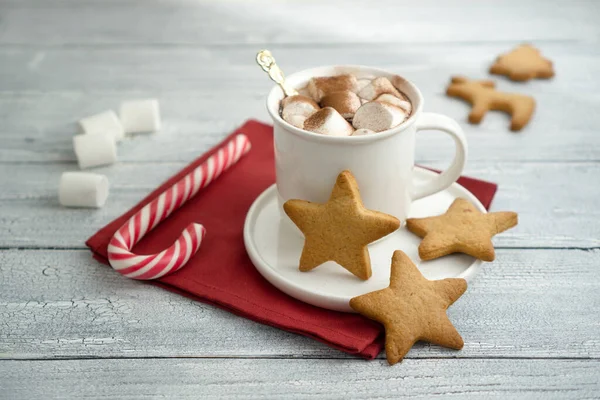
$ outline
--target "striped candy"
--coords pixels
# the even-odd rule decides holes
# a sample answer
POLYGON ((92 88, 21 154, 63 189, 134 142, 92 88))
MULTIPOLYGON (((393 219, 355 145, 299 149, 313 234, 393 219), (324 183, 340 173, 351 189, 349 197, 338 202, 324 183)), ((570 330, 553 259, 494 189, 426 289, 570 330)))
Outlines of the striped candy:
POLYGON ((111 266, 120 273, 132 279, 145 280, 155 279, 178 270, 184 266, 187 262, 198 250, 206 231, 202 225, 195 223, 190 224, 172 246, 157 254, 149 255, 136 255, 130 251, 144 236, 148 232, 191 198, 196 195, 198 191, 208 185, 249 151, 251 147, 247 137, 242 134, 238 134, 221 148, 212 156, 144 207, 134 215, 115 233, 108 246, 108 258, 111 266))

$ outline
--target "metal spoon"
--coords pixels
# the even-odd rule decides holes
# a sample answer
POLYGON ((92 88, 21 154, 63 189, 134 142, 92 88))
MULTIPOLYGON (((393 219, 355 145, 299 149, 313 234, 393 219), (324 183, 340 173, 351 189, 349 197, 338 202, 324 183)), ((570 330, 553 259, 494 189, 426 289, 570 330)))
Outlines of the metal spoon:
POLYGON ((267 72, 271 80, 278 84, 282 89, 286 96, 291 96, 299 94, 296 90, 287 85, 283 72, 277 64, 275 60, 270 51, 266 50, 262 50, 257 53, 256 60, 259 66, 266 72, 267 72))

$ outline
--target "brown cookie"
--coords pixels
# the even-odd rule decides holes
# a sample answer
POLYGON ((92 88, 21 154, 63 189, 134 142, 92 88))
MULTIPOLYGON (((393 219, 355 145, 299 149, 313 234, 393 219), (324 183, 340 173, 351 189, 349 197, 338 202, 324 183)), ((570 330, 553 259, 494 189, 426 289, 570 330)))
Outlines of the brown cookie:
POLYGON ((472 104, 472 109, 469 115, 469 122, 476 124, 480 122, 488 110, 496 110, 503 111, 511 115, 511 130, 517 131, 523 128, 530 120, 535 108, 535 101, 532 97, 520 94, 514 94, 496 91, 494 82, 488 80, 476 81, 461 77, 453 77, 451 83, 448 87, 446 92, 448 96, 461 98, 472 104))
POLYGON ((541 56, 540 51, 528 44, 523 44, 508 53, 499 56, 489 70, 491 74, 504 75, 515 81, 527 81, 535 78, 548 79, 554 76, 553 65, 551 61, 541 56))
POLYGON ((356 181, 350 171, 344 171, 338 175, 330 197, 327 203, 322 204, 299 200, 289 200, 284 203, 285 212, 304 234, 305 240, 299 266, 300 271, 309 271, 328 261, 334 261, 359 278, 365 280, 369 279, 372 273, 367 245, 393 232, 399 228, 400 222, 397 218, 383 213, 366 209, 362 203, 356 181))
POLYGON ((385 348, 388 362, 392 365, 402 360, 414 344, 418 341, 426 341, 442 346, 458 350, 462 348, 464 343, 461 337, 446 315, 447 308, 455 302, 467 290, 467 284, 464 279, 454 278, 432 281, 427 280, 405 253, 397 249, 392 258, 390 284, 387 288, 350 299, 350 307, 359 313, 384 325, 386 338, 385 348))
POLYGON ((444 214, 435 217, 421 218, 409 218, 406 222, 407 229, 423 239, 419 246, 419 255, 422 260, 430 260, 457 252, 464 253, 485 261, 494 261, 495 253, 491 238, 495 235, 517 225, 518 221, 517 213, 511 212, 504 212, 482 213, 467 200, 458 197, 444 214))

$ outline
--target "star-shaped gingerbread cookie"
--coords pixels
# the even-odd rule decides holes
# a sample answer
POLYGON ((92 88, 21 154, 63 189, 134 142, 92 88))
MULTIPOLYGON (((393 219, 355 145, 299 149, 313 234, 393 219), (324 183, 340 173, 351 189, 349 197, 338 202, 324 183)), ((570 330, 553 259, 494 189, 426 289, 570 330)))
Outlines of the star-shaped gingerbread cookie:
POLYGON ((334 261, 359 278, 365 280, 371 277, 371 266, 367 245, 393 232, 399 228, 400 222, 397 218, 383 213, 366 209, 363 205, 357 184, 350 171, 344 171, 338 175, 330 197, 327 203, 322 204, 293 199, 284 202, 284 211, 303 233, 305 237, 305 241, 299 265, 299 270, 304 272, 309 271, 328 261, 334 261))
POLYGON ((467 284, 464 279, 454 278, 432 281, 427 280, 405 253, 397 249, 392 258, 390 284, 387 288, 350 299, 350 305, 352 309, 367 317, 383 324, 385 329, 385 345, 387 360, 392 365, 402 360, 414 344, 418 341, 427 341, 441 346, 459 350, 464 346, 463 340, 446 315, 447 308, 455 302, 467 289, 467 284))
POLYGON ((553 65, 551 61, 541 56, 540 51, 528 44, 524 44, 519 46, 510 52, 502 55, 498 57, 490 69, 490 73, 500 75, 504 75, 515 81, 527 81, 534 78, 548 79, 554 76, 553 65))
POLYGON ((495 235, 517 225, 519 216, 513 212, 504 212, 482 213, 475 206, 465 199, 458 198, 451 205, 444 215, 425 218, 409 218, 406 222, 407 229, 423 239, 419 246, 419 255, 422 260, 429 260, 458 252, 467 254, 484 261, 494 261, 495 253, 491 238, 495 235))

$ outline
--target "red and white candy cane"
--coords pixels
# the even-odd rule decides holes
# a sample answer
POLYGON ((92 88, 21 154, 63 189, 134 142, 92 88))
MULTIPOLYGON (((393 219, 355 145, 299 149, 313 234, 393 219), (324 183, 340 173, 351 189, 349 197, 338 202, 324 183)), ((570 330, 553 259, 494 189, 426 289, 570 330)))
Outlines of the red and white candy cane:
POLYGON ((144 207, 134 215, 115 233, 108 246, 108 258, 111 266, 120 273, 132 279, 145 280, 155 279, 178 270, 184 266, 187 262, 198 250, 206 231, 202 224, 192 223, 186 228, 172 246, 157 254, 149 255, 136 255, 130 251, 145 235, 173 212, 194 196, 235 163, 250 150, 250 142, 244 134, 238 134, 221 148, 212 156, 144 207))

